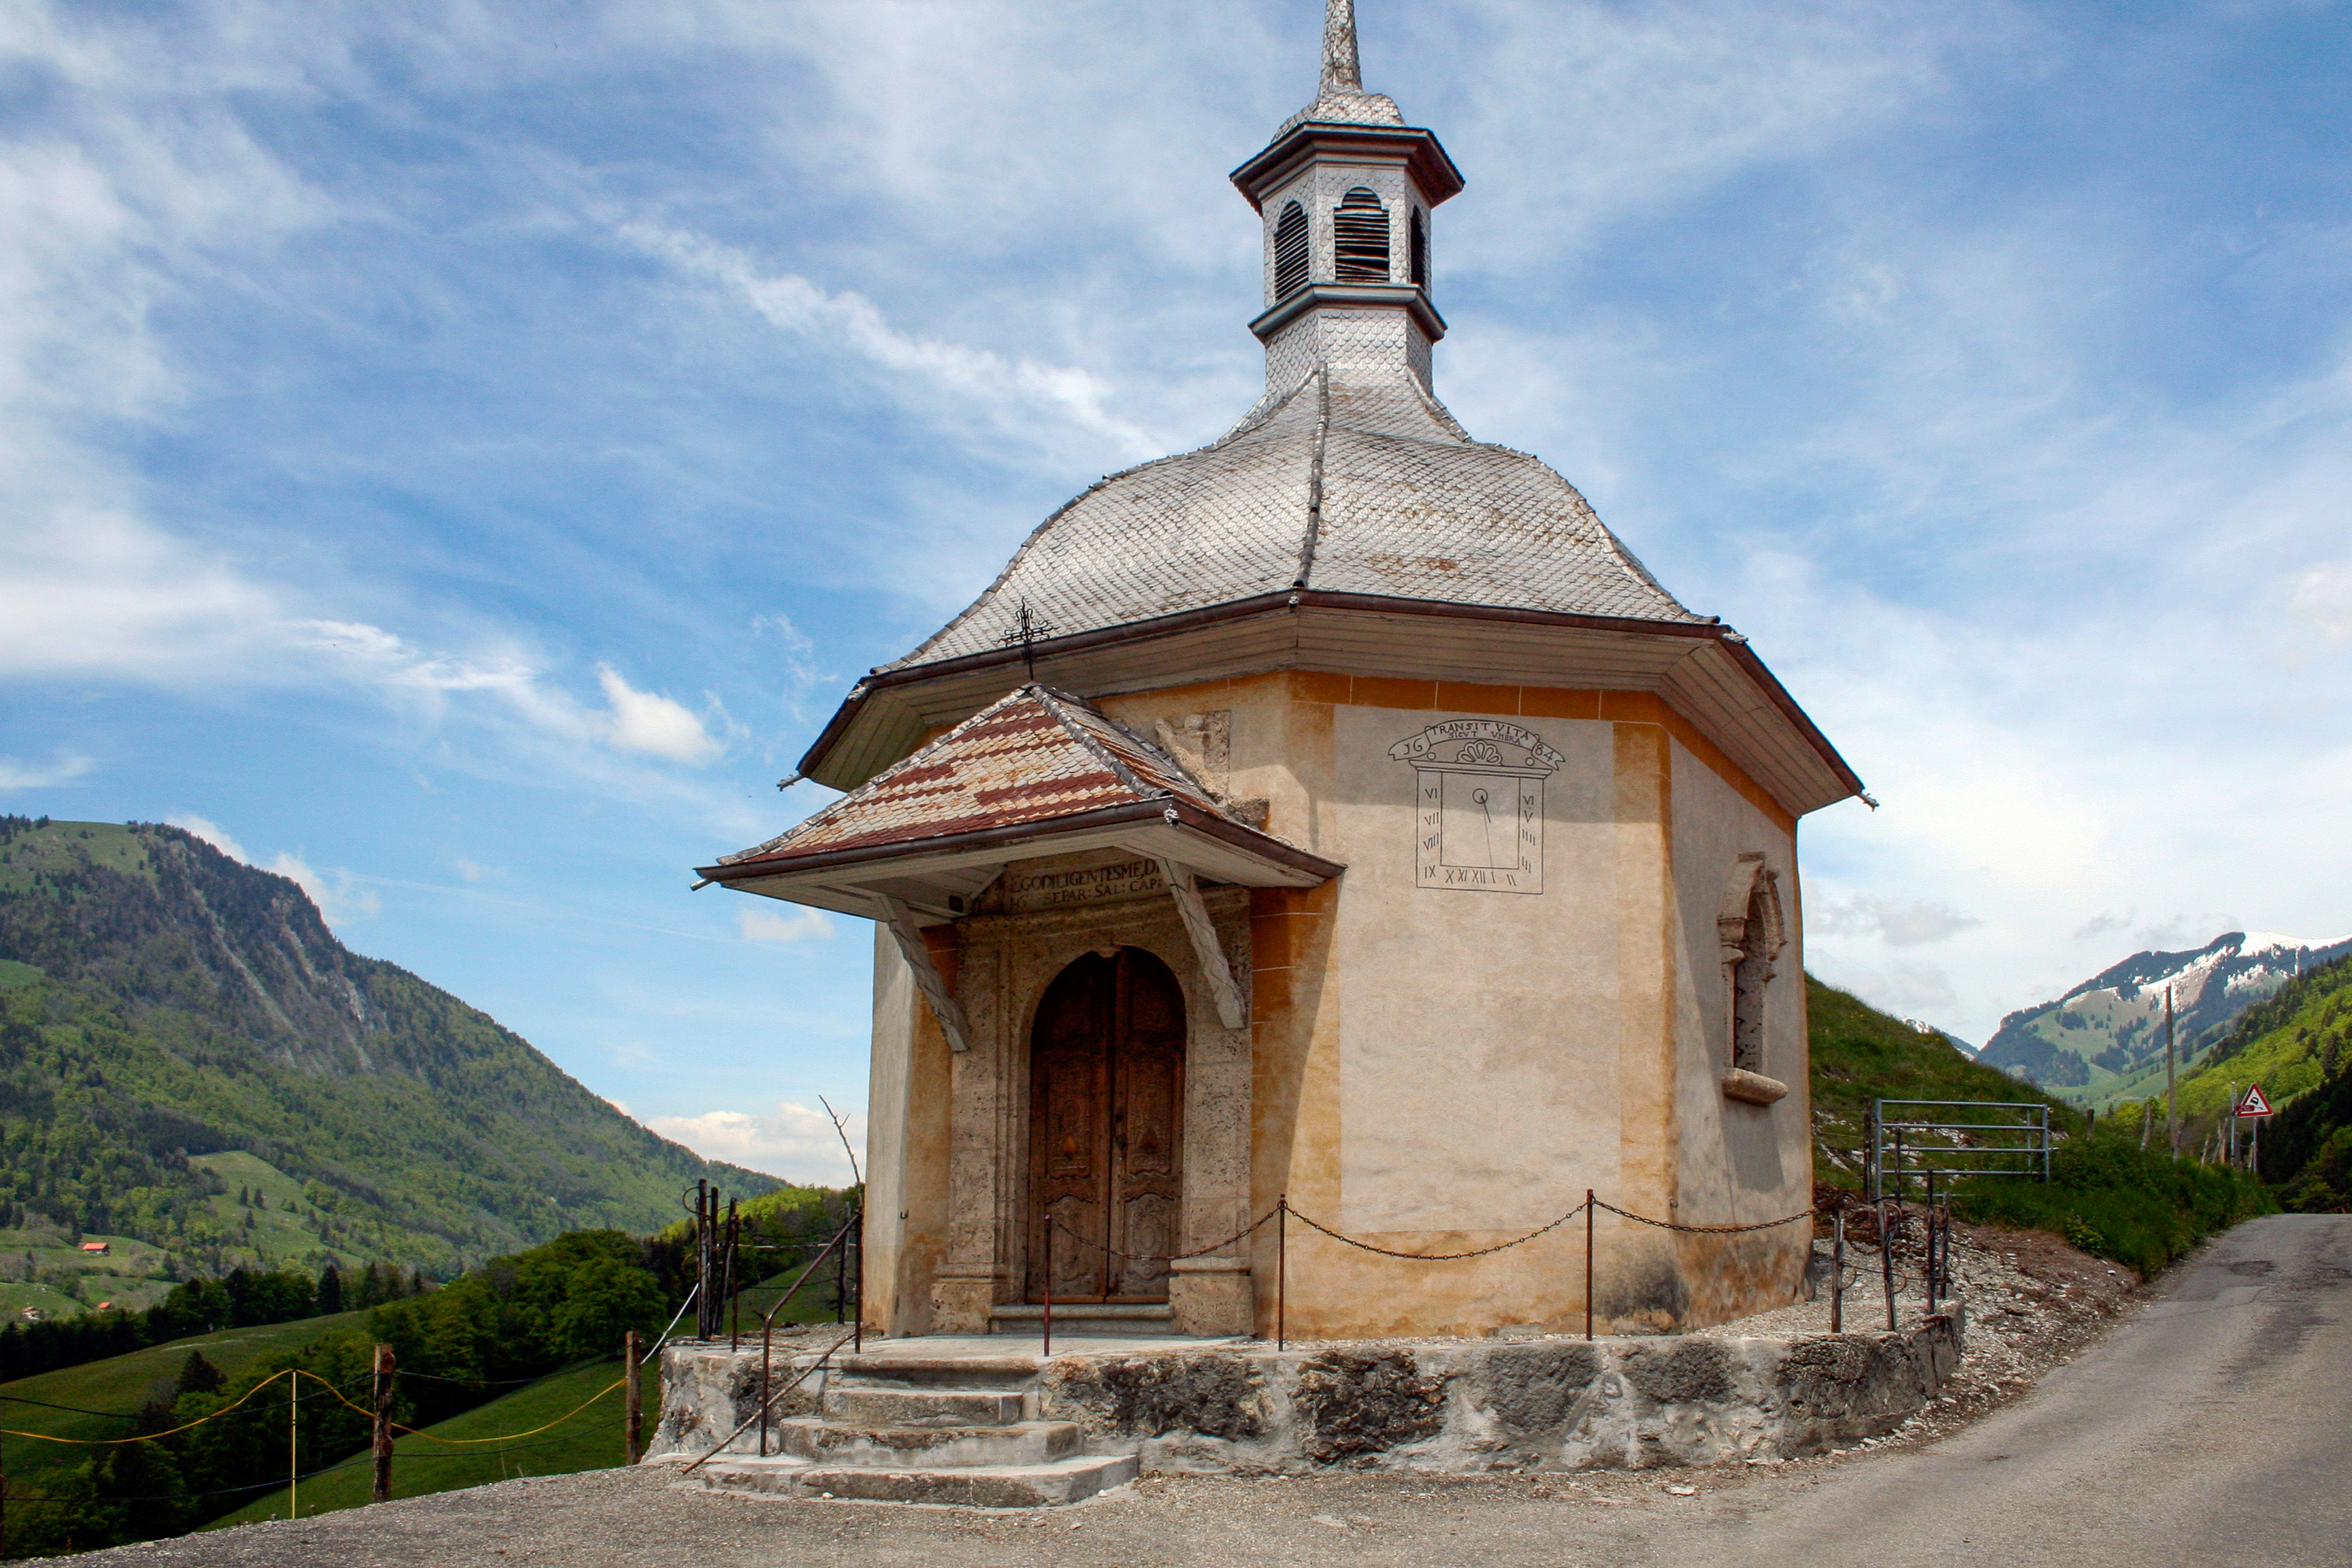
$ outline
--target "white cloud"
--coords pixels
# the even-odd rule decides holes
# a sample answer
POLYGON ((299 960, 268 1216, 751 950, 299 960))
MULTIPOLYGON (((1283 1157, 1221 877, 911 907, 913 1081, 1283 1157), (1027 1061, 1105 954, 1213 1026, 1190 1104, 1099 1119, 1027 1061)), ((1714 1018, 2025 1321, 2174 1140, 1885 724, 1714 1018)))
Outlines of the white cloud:
POLYGON ((164 818, 167 824, 183 829, 212 846, 231 858, 248 865, 254 863, 240 843, 215 823, 205 817, 192 814, 174 814, 164 818))
MULTIPOLYGON (((645 1120, 649 1128, 709 1159, 724 1161, 799 1182, 842 1185, 851 1182, 850 1166, 834 1126, 822 1109, 784 1100, 766 1115, 720 1110, 692 1117, 659 1116, 645 1120)), ((862 1169, 866 1128, 864 1107, 844 1109, 844 1119, 851 1143, 857 1148, 862 1169)))
POLYGON ((1896 963, 1874 966, 1818 965, 1824 979, 1906 1020, 1925 1021, 1940 1029, 1951 1026, 1943 1021, 1951 1017, 1959 1006, 1959 998, 1947 973, 1934 966, 1896 963))
POLYGON ((47 763, 24 763, 13 758, 0 757, 0 789, 27 789, 50 787, 66 783, 89 773, 95 765, 91 758, 63 750, 54 753, 47 763))
POLYGON ((793 273, 762 274, 745 252, 699 236, 634 221, 619 225, 616 233, 634 247, 668 262, 682 272, 724 284, 774 326, 851 353, 875 365, 967 402, 985 414, 996 434, 1027 436, 1039 414, 1068 423, 1112 443, 1133 459, 1157 455, 1162 448, 1153 437, 1105 409, 1115 389, 1089 371, 909 333, 894 327, 870 300, 854 292, 829 293, 805 278, 793 273))
POLYGON ((2294 610, 2308 618, 2329 642, 2352 641, 2352 563, 2326 563, 2309 568, 2296 578, 2290 602, 2294 610))
POLYGON ((351 870, 338 868, 331 879, 291 852, 281 852, 267 869, 293 880, 304 889, 330 925, 341 926, 354 920, 381 913, 381 900, 375 892, 360 885, 351 870))
POLYGON ((669 696, 635 689, 610 666, 598 666, 598 677, 611 709, 605 728, 611 744, 621 750, 653 754, 695 766, 716 760, 723 748, 705 729, 701 719, 669 696))
POLYGON ((812 908, 799 908, 787 914, 779 910, 747 904, 737 908, 737 921, 740 933, 747 941, 788 943, 808 939, 828 940, 835 934, 834 926, 824 911, 812 908))
POLYGON ((487 880, 505 880, 509 874, 504 868, 483 866, 461 856, 453 864, 463 879, 470 883, 478 883, 487 880))
POLYGON ((330 925, 340 926, 356 919, 381 913, 381 899, 348 869, 338 868, 331 877, 316 869, 299 855, 282 851, 264 868, 237 840, 217 824, 204 816, 183 813, 166 817, 167 824, 181 827, 236 860, 287 878, 300 886, 330 925))
POLYGON ((1942 904, 1885 899, 1857 894, 1842 902, 1824 900, 1808 911, 1809 928, 1819 933, 1874 936, 1890 946, 1909 946, 1938 942, 1981 923, 1976 917, 1961 914, 1942 904))

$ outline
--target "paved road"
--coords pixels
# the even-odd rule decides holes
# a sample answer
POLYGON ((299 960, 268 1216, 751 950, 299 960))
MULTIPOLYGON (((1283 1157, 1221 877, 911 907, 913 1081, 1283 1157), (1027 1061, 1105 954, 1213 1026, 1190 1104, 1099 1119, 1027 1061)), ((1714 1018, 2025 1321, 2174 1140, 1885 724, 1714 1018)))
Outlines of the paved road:
POLYGON ((457 1564, 561 1564, 564 1568, 2140 1568, 2352 1565, 2352 1216, 2273 1216, 2231 1231, 2166 1291, 2029 1395, 1940 1443, 1779 1468, 1554 1477, 1433 1478, 1340 1472, 1291 1479, 1223 1477, 1160 1480, 1073 1509, 1013 1515, 811 1500, 750 1500, 675 1489, 658 1466, 514 1483, 102 1552, 84 1561, 207 1568, 452 1568, 457 1564), (1674 1497, 1663 1486, 1686 1479, 1697 1494, 1674 1497))
POLYGON ((2137 1567, 2352 1564, 2352 1216, 2280 1215, 2231 1231, 2163 1297, 2124 1320, 2092 1352, 2052 1373, 2033 1394, 1939 1444, 1841 1468, 1811 1485, 1755 1487, 1719 1496, 1706 1510, 1659 1533, 1654 1561, 1698 1567, 1773 1568, 1878 1557, 1900 1568, 1960 1563, 2137 1567))

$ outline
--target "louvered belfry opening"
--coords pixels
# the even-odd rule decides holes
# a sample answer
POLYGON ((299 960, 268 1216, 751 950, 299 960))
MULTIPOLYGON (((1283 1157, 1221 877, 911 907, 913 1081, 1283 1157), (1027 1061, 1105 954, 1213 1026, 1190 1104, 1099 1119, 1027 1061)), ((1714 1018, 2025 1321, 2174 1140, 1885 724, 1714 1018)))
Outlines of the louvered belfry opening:
POLYGON ((1410 227, 1409 282, 1426 290, 1428 284, 1426 219, 1421 209, 1417 206, 1412 210, 1410 227))
POLYGON ((1335 216, 1337 279, 1341 282, 1366 282, 1385 283, 1390 280, 1390 218, 1378 195, 1369 188, 1357 187, 1345 194, 1335 216))
POLYGON ((1275 236, 1275 294, 1277 301, 1297 291, 1307 283, 1310 263, 1310 233, 1307 216, 1299 203, 1293 201, 1286 205, 1278 217, 1275 236))

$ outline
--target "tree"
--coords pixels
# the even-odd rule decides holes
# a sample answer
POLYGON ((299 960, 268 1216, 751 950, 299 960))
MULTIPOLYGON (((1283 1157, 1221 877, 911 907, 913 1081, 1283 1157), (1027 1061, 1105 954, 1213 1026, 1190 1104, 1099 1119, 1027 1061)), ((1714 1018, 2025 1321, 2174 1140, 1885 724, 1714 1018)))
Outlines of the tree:
POLYGON ((321 1270, 316 1294, 316 1310, 320 1316, 341 1312, 343 1292, 339 1268, 331 1260, 321 1270))
POLYGON ((192 1349, 184 1362, 175 1381, 180 1394, 216 1393, 226 1382, 225 1375, 198 1351, 192 1349))
POLYGON ((578 1358, 612 1354, 618 1350, 627 1330, 648 1333, 658 1330, 664 1303, 659 1289, 648 1273, 608 1258, 596 1258, 572 1270, 563 1301, 554 1309, 547 1327, 547 1340, 559 1354, 578 1358))

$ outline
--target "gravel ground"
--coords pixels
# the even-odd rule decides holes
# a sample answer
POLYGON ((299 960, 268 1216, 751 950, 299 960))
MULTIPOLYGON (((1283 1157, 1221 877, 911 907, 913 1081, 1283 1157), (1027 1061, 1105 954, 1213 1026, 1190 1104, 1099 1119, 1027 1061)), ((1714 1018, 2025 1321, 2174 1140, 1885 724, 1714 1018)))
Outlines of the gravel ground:
MULTIPOLYGON (((2071 1358, 2140 1292, 2136 1277, 2044 1237, 1955 1228, 1954 1264, 1969 1300, 1969 1328, 1962 1372, 1941 1401, 1895 1434, 1841 1455, 1707 1469, 1493 1477, 1443 1477, 1343 1472, 1305 1477, 1153 1477, 1066 1510, 1000 1511, 812 1500, 747 1499, 674 1488, 667 1466, 514 1481, 293 1521, 277 1521, 87 1554, 90 1564, 152 1563, 184 1568, 417 1568, 533 1562, 586 1568, 830 1568, 832 1564, 947 1568, 1123 1568, 1277 1564, 1436 1568, 1458 1563, 1634 1564, 1655 1562, 1693 1507, 1742 1509, 1853 1465, 1901 1464, 1901 1452, 1947 1433, 2021 1393, 2047 1368, 2071 1358)), ((1827 1331, 1827 1299, 1710 1330, 1717 1334, 1780 1335, 1827 1331)), ((1862 1292, 1848 1299, 1848 1323, 1859 1331, 1883 1321, 1884 1299, 1862 1292)))

